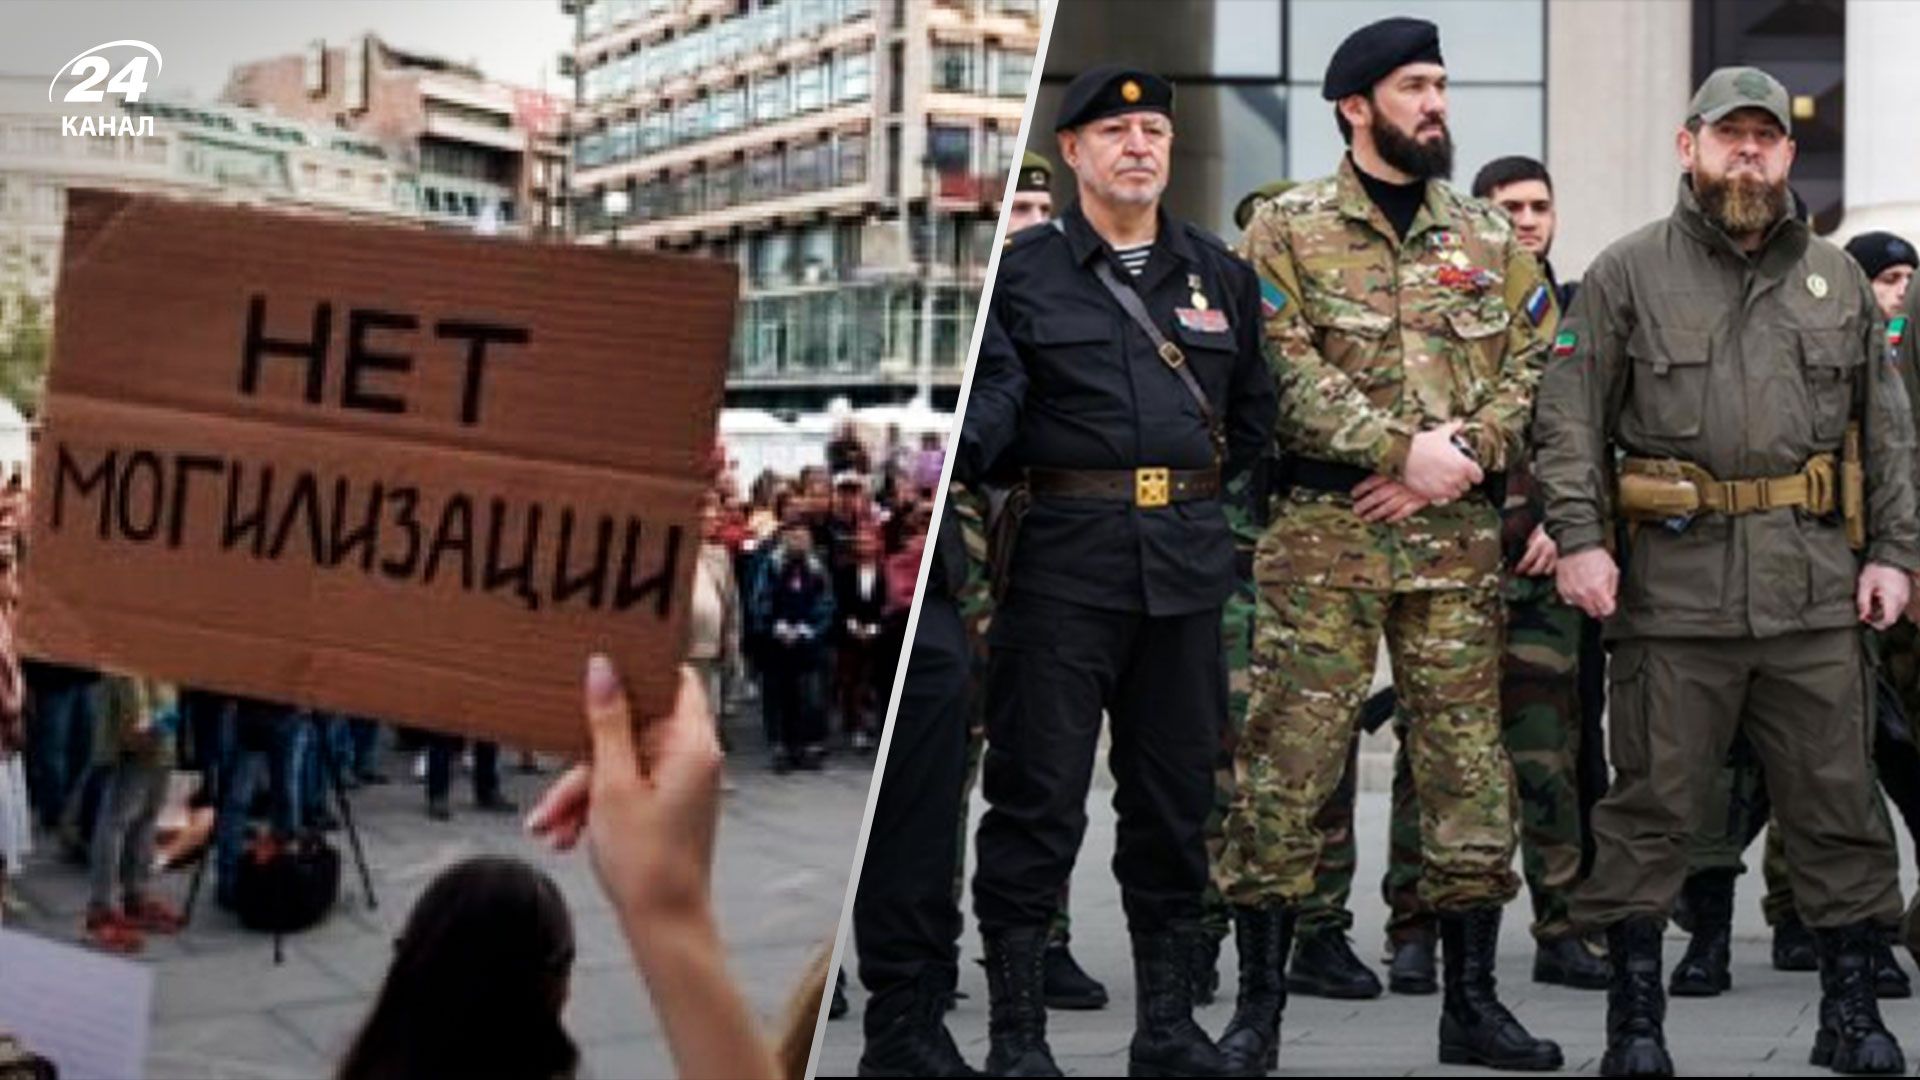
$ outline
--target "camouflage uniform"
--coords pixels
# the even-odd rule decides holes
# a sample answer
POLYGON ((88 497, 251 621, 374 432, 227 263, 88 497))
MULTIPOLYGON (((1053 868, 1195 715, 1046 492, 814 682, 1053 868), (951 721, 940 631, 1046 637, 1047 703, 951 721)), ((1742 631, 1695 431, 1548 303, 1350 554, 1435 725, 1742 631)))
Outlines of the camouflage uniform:
MULTIPOLYGON (((1568 913, 1570 894, 1580 875, 1582 840, 1577 768, 1581 722, 1577 680, 1582 615, 1559 598, 1553 577, 1523 577, 1508 572, 1501 585, 1507 620, 1501 691, 1503 741, 1515 770, 1524 872, 1535 916, 1531 931, 1538 942, 1552 941, 1574 932, 1568 913)), ((1396 753, 1390 833, 1390 866, 1382 889, 1391 908, 1387 936, 1396 943, 1417 932, 1428 932, 1429 915, 1419 903, 1417 889, 1421 874, 1418 801, 1406 759, 1403 747, 1396 753)), ((1503 519, 1508 563, 1516 563, 1542 514, 1530 482, 1518 469, 1509 476, 1509 500, 1503 519)))
MULTIPOLYGON (((1356 713, 1370 684, 1379 640, 1385 633, 1409 726, 1416 782, 1425 793, 1423 899, 1442 912, 1499 905, 1514 895, 1510 765, 1501 747, 1498 693, 1501 628, 1498 511, 1478 495, 1424 510, 1399 525, 1370 525, 1354 515, 1350 495, 1295 489, 1279 507, 1255 559, 1262 596, 1254 646, 1252 703, 1235 766, 1237 785, 1216 876, 1235 904, 1302 903, 1310 893, 1322 841, 1313 821, 1340 779, 1356 713)), ((1435 181, 1403 241, 1363 190, 1348 159, 1335 177, 1303 185, 1262 208, 1250 224, 1243 251, 1262 276, 1267 332, 1281 393, 1280 446, 1299 457, 1399 475, 1415 433, 1456 418, 1484 468, 1497 473, 1519 454, 1546 339, 1539 328, 1546 290, 1536 263, 1517 245, 1504 215, 1435 181)))

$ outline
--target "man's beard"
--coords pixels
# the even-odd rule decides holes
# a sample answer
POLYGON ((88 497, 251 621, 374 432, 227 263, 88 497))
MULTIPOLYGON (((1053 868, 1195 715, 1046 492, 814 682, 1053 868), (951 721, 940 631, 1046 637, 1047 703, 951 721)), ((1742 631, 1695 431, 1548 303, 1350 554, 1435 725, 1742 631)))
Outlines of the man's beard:
POLYGON ((1453 146, 1450 133, 1442 122, 1440 126, 1441 137, 1437 142, 1424 143, 1394 127, 1376 108, 1368 128, 1381 159, 1390 166, 1417 179, 1448 178, 1452 174, 1453 146))
POLYGON ((1114 204, 1143 206, 1155 204, 1165 192, 1166 179, 1163 173, 1157 175, 1154 182, 1148 187, 1144 188, 1134 185, 1123 186, 1116 182, 1108 182, 1098 177, 1081 174, 1080 178, 1088 187, 1105 200, 1114 204))
POLYGON ((1771 185, 1750 176, 1726 176, 1715 178, 1696 171, 1692 178, 1694 192, 1704 214, 1730 236, 1735 236, 1762 232, 1789 213, 1791 196, 1786 181, 1771 185))

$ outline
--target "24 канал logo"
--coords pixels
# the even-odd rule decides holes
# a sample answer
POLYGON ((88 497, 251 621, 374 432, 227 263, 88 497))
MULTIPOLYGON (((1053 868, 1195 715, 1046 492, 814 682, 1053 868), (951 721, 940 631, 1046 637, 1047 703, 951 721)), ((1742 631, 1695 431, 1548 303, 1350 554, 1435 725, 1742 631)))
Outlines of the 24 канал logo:
MULTIPOLYGON (((63 76, 72 75, 78 79, 60 99, 66 103, 87 104, 103 103, 108 95, 118 95, 127 103, 138 102, 148 88, 148 64, 151 59, 155 74, 162 69, 163 61, 158 47, 143 41, 123 38, 87 49, 61 67, 49 83, 48 101, 52 102, 63 76), (134 53, 116 70, 106 54, 115 50, 134 53)), ((91 116, 62 117, 63 134, 71 136, 134 136, 154 134, 152 116, 91 116)))

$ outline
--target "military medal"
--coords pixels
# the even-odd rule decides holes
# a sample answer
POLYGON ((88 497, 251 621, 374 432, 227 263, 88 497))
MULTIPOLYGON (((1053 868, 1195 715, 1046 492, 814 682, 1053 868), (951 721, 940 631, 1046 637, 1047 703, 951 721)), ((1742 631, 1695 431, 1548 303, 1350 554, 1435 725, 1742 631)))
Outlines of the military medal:
POLYGON ((1200 307, 1201 308, 1179 308, 1174 311, 1182 327, 1192 331, 1203 333, 1226 333, 1229 329, 1229 325, 1223 312, 1200 307))
POLYGON ((1811 295, 1818 299, 1824 299, 1828 294, 1829 289, 1826 279, 1818 273, 1813 273, 1806 280, 1806 285, 1811 295))
POLYGON ((1203 311, 1209 308, 1210 304, 1202 289, 1202 283, 1198 275, 1189 273, 1188 282, 1191 291, 1190 302, 1192 307, 1203 311))

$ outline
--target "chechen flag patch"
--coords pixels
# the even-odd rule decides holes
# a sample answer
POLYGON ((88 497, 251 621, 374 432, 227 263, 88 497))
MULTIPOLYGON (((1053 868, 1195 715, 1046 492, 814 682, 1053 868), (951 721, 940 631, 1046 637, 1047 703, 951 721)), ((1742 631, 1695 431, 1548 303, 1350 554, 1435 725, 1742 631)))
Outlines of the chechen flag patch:
POLYGON ((1550 293, 1547 285, 1541 282, 1527 296, 1524 306, 1525 313, 1532 324, 1538 327, 1550 309, 1550 293))
POLYGON ((1563 331, 1557 335, 1553 343, 1551 355, 1556 358, 1562 358, 1570 356, 1574 353, 1577 343, 1577 334, 1572 331, 1563 331))
POLYGON ((1284 310, 1288 302, 1288 298, 1282 289, 1270 280, 1262 277, 1260 281, 1261 300, 1263 317, 1272 318, 1284 310))

